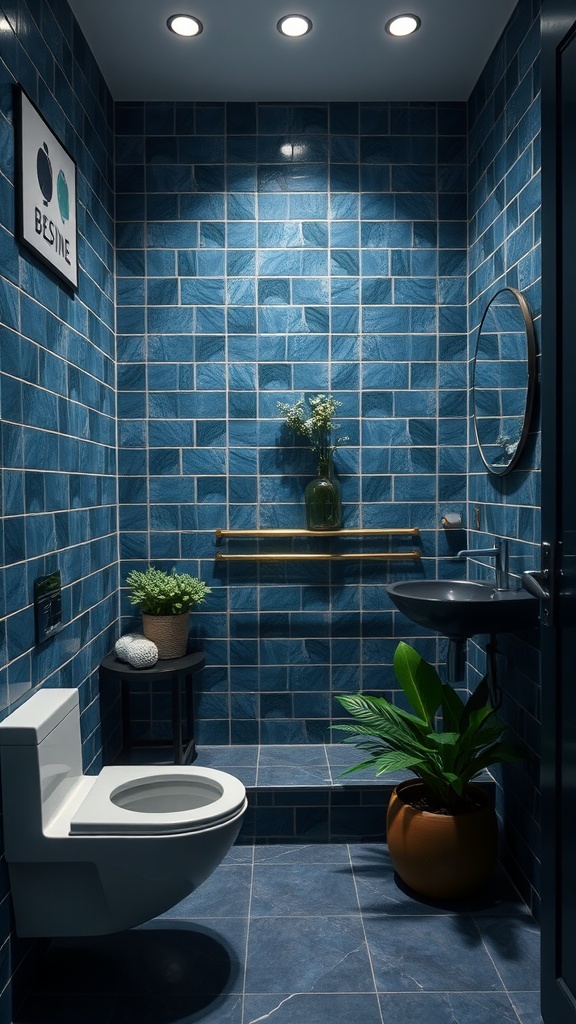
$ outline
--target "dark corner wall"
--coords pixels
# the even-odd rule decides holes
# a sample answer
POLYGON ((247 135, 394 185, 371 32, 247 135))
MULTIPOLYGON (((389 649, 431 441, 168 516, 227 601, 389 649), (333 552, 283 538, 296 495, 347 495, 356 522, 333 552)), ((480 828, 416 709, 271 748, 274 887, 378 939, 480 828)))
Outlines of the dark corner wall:
MULTIPOLYGON (((0 552, 0 711, 40 683, 80 688, 85 766, 94 770, 101 764, 101 746, 97 667, 116 635, 118 585, 115 409, 113 172, 112 102, 102 78, 65 0, 0 3, 0 377, 2 529, 0 552), (79 289, 74 296, 15 241, 13 84, 20 83, 75 159, 78 173, 79 289), (33 584, 36 577, 57 568, 62 572, 64 629, 47 644, 34 646, 33 584)), ((34 947, 11 934, 8 877, 2 862, 0 945, 0 1024, 11 1024, 13 1008, 12 976, 22 990, 34 947)))
MULTIPOLYGON (((540 0, 521 0, 469 100, 469 302, 470 354, 471 358, 483 308, 492 295, 506 284, 522 291, 532 310, 539 347, 541 311, 540 136, 540 0)), ((539 771, 540 731, 540 696, 539 637, 536 629, 517 636, 497 636, 496 673, 502 689, 503 704, 500 713, 529 754, 526 761, 497 770, 497 804, 503 827, 503 860, 534 914, 538 914, 540 886, 540 794, 539 771)), ((477 508, 481 524, 473 543, 481 547, 489 546, 495 535, 510 539, 511 570, 515 575, 540 566, 540 440, 539 411, 536 407, 527 450, 516 469, 502 478, 489 475, 481 461, 470 424, 467 520, 473 525, 477 508)), ((471 666, 469 681, 472 687, 485 670, 485 649, 468 644, 471 666)), ((472 562, 471 574, 484 576, 494 571, 472 562)))

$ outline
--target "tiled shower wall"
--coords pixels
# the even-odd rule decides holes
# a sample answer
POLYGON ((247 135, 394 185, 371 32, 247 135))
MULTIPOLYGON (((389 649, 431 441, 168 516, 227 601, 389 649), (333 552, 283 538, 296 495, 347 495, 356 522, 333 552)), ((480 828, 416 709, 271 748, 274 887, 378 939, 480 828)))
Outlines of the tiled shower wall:
MULTIPOLYGON (((522 290, 530 305, 539 338, 541 308, 540 147, 539 0, 521 0, 469 100, 470 253, 469 258, 470 338, 473 345, 484 305, 498 289, 506 285, 522 290)), ((539 785, 540 709, 538 629, 515 636, 497 636, 496 671, 504 693, 501 714, 530 754, 526 761, 497 771, 498 786, 497 804, 503 821, 504 859, 527 901, 537 913, 540 887, 540 789, 539 785)), ((471 535, 472 546, 486 547, 495 535, 509 539, 512 571, 516 573, 539 567, 540 514, 539 409, 535 410, 526 453, 515 470, 503 477, 492 477, 482 464, 475 443, 471 444, 469 456, 469 524, 474 525, 477 508, 481 527, 471 535)), ((472 687, 485 669, 485 652, 469 644, 473 668, 469 680, 472 687)), ((492 575, 493 569, 474 563, 471 574, 492 575)))
MULTIPOLYGON (((112 166, 112 103, 101 76, 64 0, 0 3, 0 373, 2 538, 0 544, 0 711, 40 683, 80 687, 86 767, 98 767, 101 753, 97 666, 112 644, 117 616, 117 581, 112 166), (19 81, 76 160, 78 173, 79 289, 74 295, 15 242, 13 85, 19 81), (33 583, 37 576, 58 568, 62 575, 63 631, 44 645, 34 645, 33 583)), ((0 1022, 8 1024, 12 1019, 10 976, 21 977, 29 961, 30 944, 11 935, 7 873, 2 863, 0 947, 0 1022)))
MULTIPOLYGON (((439 523, 444 512, 466 510, 466 104, 351 104, 210 104, 120 103, 116 105, 117 301, 121 575, 149 563, 199 573, 212 587, 212 596, 192 620, 196 644, 206 650, 208 666, 199 678, 197 739, 215 743, 319 742, 327 739, 335 692, 359 688, 390 691, 394 686, 390 665, 398 639, 420 632, 391 607, 383 584, 406 575, 454 573, 456 567, 437 562, 465 538, 445 536, 439 523), (283 432, 276 403, 320 392, 333 394, 340 403, 340 433, 350 437, 335 457, 343 491, 345 527, 420 527, 421 538, 365 541, 364 551, 420 551, 423 561, 320 563, 215 562, 217 550, 231 554, 259 550, 254 539, 215 542, 216 528, 304 527, 303 488, 316 471, 313 455, 283 432)), ((260 551, 358 552, 359 541, 351 539, 261 542, 260 551)), ((159 700, 151 712, 157 729, 168 728, 169 709, 159 700)), ((429 635, 418 640, 423 653, 436 661, 439 642, 429 635)), ((142 736, 149 728, 149 699, 143 693, 139 713, 142 736)), ((135 621, 126 600, 124 626, 135 621)))

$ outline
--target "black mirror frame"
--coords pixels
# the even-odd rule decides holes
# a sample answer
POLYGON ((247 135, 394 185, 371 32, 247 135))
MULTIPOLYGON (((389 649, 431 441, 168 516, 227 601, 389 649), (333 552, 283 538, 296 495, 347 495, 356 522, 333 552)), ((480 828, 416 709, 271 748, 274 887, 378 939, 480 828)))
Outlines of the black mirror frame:
POLYGON ((521 292, 511 286, 505 286, 497 291, 491 298, 484 311, 478 330, 473 362, 473 373, 471 385, 472 409, 472 415, 476 442, 482 461, 490 473, 497 476, 503 476, 510 472, 517 464, 523 452, 529 433, 536 383, 536 339, 532 316, 529 305, 521 292), (510 292, 517 301, 524 320, 526 336, 527 358, 527 384, 522 431, 516 450, 508 463, 500 467, 496 467, 486 460, 478 432, 475 399, 475 386, 478 350, 484 322, 495 299, 504 292, 510 292))

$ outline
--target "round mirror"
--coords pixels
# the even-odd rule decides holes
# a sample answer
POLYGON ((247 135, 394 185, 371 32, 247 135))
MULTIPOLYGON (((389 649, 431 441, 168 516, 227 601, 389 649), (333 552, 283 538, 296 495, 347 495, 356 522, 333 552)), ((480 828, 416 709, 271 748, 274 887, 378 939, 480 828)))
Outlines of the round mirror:
POLYGON ((519 459, 528 435, 535 386, 536 356, 535 336, 531 313, 525 298, 515 288, 505 287, 496 293, 486 307, 479 328, 473 364, 472 395, 472 409, 476 439, 482 459, 488 470, 495 475, 503 475, 511 470, 519 459))

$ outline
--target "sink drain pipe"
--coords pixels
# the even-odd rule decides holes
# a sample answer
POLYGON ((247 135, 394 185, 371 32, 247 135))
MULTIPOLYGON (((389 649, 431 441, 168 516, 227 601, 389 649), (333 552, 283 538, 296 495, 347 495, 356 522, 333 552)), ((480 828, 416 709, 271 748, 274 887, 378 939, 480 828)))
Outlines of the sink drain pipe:
POLYGON ((497 665, 497 656, 498 650, 495 636, 491 633, 490 641, 486 646, 487 667, 486 672, 491 705, 496 711, 501 707, 503 698, 502 689, 498 682, 497 665))
POLYGON ((466 658, 466 640, 457 638, 449 638, 446 663, 446 674, 447 682, 452 683, 456 683, 464 680, 465 676, 466 658))
MULTIPOLYGON (((446 662, 446 682, 453 684, 465 680, 466 658, 466 639, 454 638, 449 638, 446 662)), ((488 685, 491 705, 495 710, 499 709, 502 703, 502 691, 498 681, 497 664, 497 655, 498 651, 495 636, 491 634, 490 641, 486 646, 486 674, 488 685)))

